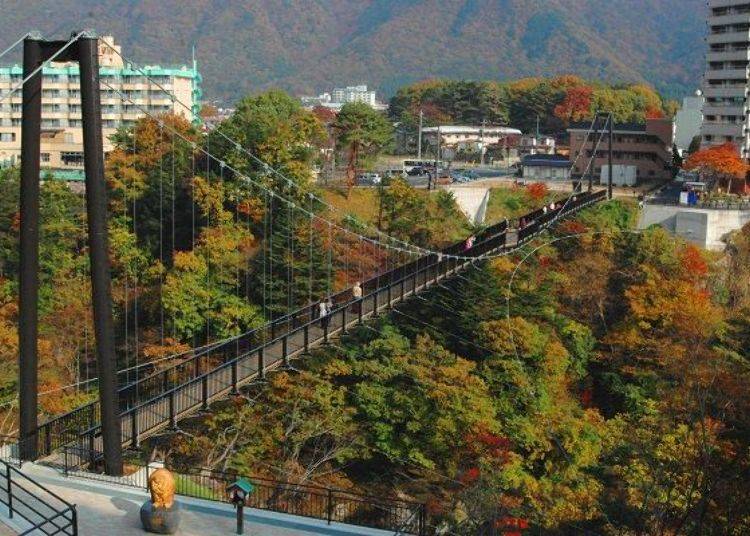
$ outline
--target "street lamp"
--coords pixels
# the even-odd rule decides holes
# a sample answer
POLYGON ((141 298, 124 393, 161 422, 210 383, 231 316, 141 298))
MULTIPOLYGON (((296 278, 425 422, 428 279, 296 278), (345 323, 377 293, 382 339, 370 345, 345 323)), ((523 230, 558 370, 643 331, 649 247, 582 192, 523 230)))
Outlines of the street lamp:
POLYGON ((226 490, 229 496, 230 500, 235 506, 237 514, 237 523, 236 534, 240 535, 244 534, 244 525, 243 527, 244 518, 243 509, 248 496, 253 492, 254 487, 250 481, 243 478, 241 478, 228 486, 226 490))

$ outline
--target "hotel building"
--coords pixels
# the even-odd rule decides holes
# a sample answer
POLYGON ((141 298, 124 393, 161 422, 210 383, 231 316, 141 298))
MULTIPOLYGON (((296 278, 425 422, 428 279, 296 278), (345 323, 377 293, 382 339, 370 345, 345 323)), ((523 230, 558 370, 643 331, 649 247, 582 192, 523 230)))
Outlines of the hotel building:
MULTIPOLYGON (((202 79, 193 60, 192 66, 168 67, 150 65, 141 67, 143 73, 134 66, 125 64, 117 52, 121 50, 110 35, 100 38, 99 53, 101 88, 102 122, 105 153, 113 148, 109 138, 119 127, 131 125, 147 112, 153 114, 175 113, 196 122, 200 107, 202 79), (123 98, 117 91, 128 97, 123 98), (178 100, 190 108, 185 108, 178 100)), ((42 103, 41 163, 43 176, 50 172, 57 178, 70 181, 83 180, 83 147, 78 63, 53 63, 43 70, 42 103)), ((21 147, 22 92, 21 88, 0 104, 0 167, 18 164, 21 147)), ((4 95, 24 78, 21 65, 0 67, 0 95, 4 95)))

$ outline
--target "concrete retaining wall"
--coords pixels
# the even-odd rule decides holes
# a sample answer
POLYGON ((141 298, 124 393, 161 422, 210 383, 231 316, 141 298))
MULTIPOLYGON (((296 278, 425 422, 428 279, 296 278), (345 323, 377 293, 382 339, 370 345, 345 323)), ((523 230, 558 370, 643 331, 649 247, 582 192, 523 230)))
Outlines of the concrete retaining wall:
POLYGON ((686 206, 658 205, 646 204, 641 212, 638 226, 640 230, 655 224, 660 225, 674 234, 707 249, 714 250, 723 250, 726 244, 721 240, 732 232, 740 228, 750 221, 750 211, 691 208, 686 206))

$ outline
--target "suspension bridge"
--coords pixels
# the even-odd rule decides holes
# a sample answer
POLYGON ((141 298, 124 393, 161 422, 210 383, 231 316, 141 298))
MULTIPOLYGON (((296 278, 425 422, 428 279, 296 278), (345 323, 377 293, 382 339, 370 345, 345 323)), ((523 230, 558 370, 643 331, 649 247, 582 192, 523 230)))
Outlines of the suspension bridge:
MULTIPOLYGON (((380 230, 349 226, 314 207, 334 210, 322 198, 270 166, 237 141, 216 130, 233 151, 250 159, 269 177, 280 179, 283 189, 242 171, 211 150, 210 146, 177 130, 172 122, 140 105, 136 99, 99 78, 96 58, 97 38, 83 31, 64 42, 47 42, 38 38, 25 38, 24 78, 7 94, 0 95, 0 103, 19 88, 24 87, 21 213, 21 414, 20 451, 24 459, 45 458, 71 445, 113 456, 107 471, 121 473, 121 451, 167 430, 175 430, 181 421, 209 409, 211 403, 239 392, 243 386, 263 380, 271 370, 293 367, 291 362, 349 329, 390 310, 395 305, 461 273, 475 263, 517 251, 562 218, 607 198, 607 191, 573 192, 569 197, 524 215, 516 228, 504 221, 440 250, 432 250, 388 235, 380 230), (137 335, 138 318, 137 281, 125 279, 125 327, 132 331, 117 339, 125 340, 125 356, 118 359, 112 318, 111 273, 107 251, 107 199, 101 143, 101 103, 98 96, 102 86, 152 120, 159 126, 159 139, 188 149, 192 156, 192 173, 204 173, 207 180, 238 182, 263 201, 263 218, 257 229, 264 242, 260 249, 263 325, 239 335, 214 342, 207 331, 205 344, 163 359, 164 367, 139 362, 137 335), (88 217, 97 359, 99 399, 38 424, 36 418, 36 306, 38 287, 38 207, 40 86, 43 67, 56 60, 80 61, 86 165, 88 217), (312 252, 314 241, 327 234, 323 285, 312 285, 315 257, 312 252), (333 309, 322 320, 317 313, 321 299, 332 300, 333 309), (352 248, 375 261, 366 266, 351 261, 352 248), (301 246, 293 237, 293 228, 307 227, 307 242, 301 246), (272 237, 286 225, 285 239, 274 246, 272 237), (354 296, 351 282, 361 282, 362 298, 354 296), (281 296, 283 304, 267 302, 268 296, 281 296), (336 270, 344 275, 344 282, 333 281, 336 270), (279 254, 292 261, 278 266, 279 254), (116 363, 126 364, 118 372, 116 363), (135 367, 128 359, 135 355, 135 367)), ((159 257, 163 265, 176 248, 174 196, 175 166, 171 159, 171 197, 165 197, 159 174, 159 257)), ((237 298, 250 299, 252 293, 247 274, 237 273, 237 298)), ((123 211, 134 236, 138 237, 136 197, 123 211)), ((174 104, 190 110, 165 87, 158 86, 174 104)), ((134 71, 148 77, 132 60, 122 57, 134 71)), ((196 224, 193 215, 191 248, 196 248, 196 224)), ((164 312, 161 308, 161 334, 164 338, 164 312)), ((236 203, 234 221, 242 223, 236 203)), ((134 155, 138 149, 137 139, 132 140, 134 155)))

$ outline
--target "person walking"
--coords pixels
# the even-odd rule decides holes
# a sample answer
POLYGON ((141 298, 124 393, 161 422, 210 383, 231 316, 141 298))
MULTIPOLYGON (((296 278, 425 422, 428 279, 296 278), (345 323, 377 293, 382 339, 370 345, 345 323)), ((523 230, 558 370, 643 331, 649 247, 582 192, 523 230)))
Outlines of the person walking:
POLYGON ((363 292, 359 281, 356 281, 352 289, 353 305, 353 311, 355 314, 359 314, 361 310, 362 302, 362 298, 363 292))
POLYGON ((465 246, 464 250, 466 251, 470 249, 474 246, 475 239, 475 235, 472 235, 467 238, 465 242, 465 246))
POLYGON ((325 330, 327 329, 330 322, 330 316, 329 301, 323 300, 320 301, 319 306, 319 316, 321 324, 321 328, 325 330))

